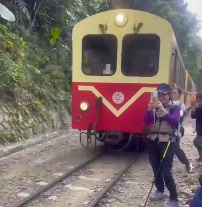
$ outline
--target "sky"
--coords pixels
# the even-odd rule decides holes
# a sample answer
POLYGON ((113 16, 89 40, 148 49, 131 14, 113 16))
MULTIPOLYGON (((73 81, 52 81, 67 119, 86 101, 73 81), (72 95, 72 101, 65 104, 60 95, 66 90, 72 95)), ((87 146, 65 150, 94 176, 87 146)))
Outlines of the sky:
POLYGON ((202 37, 202 0, 186 0, 184 1, 188 3, 188 10, 193 13, 197 15, 197 18, 201 21, 200 25, 201 23, 201 29, 198 35, 201 37, 202 37))

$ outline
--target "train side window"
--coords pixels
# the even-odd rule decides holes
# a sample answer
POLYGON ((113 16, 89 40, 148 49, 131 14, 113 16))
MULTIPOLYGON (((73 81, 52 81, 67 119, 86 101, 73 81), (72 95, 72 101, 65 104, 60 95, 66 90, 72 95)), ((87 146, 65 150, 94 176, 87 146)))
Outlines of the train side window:
POLYGON ((182 79, 182 84, 181 86, 184 90, 185 88, 185 72, 183 67, 181 67, 181 71, 182 79))
POLYGON ((129 34, 124 37, 122 45, 123 50, 122 51, 122 73, 126 76, 151 77, 154 76, 158 73, 159 65, 160 43, 160 39, 158 35, 154 34, 129 34))
POLYGON ((177 52, 178 51, 174 50, 173 58, 172 71, 172 81, 177 84, 176 82, 177 82, 176 78, 177 74, 177 52))
POLYGON ((192 90, 192 83, 190 79, 190 77, 188 77, 187 90, 189 92, 193 91, 192 90))
POLYGON ((82 45, 82 70, 85 75, 98 76, 108 76, 112 75, 116 72, 117 56, 117 40, 116 36, 109 34, 105 34, 107 35, 88 35, 83 38, 82 45))
POLYGON ((176 71, 177 69, 176 74, 176 82, 179 87, 180 85, 180 76, 181 78, 180 73, 180 69, 181 65, 179 57, 177 57, 177 64, 176 71))

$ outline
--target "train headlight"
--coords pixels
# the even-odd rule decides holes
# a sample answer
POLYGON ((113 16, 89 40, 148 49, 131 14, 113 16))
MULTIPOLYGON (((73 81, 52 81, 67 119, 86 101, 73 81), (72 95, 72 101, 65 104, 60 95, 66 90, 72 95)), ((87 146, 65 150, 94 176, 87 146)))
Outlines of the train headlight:
POLYGON ((119 15, 118 13, 115 19, 115 25, 118 27, 122 27, 126 25, 128 20, 127 16, 123 13, 119 13, 119 15))
POLYGON ((84 101, 80 103, 80 110, 83 111, 87 111, 89 107, 89 106, 88 102, 84 101))

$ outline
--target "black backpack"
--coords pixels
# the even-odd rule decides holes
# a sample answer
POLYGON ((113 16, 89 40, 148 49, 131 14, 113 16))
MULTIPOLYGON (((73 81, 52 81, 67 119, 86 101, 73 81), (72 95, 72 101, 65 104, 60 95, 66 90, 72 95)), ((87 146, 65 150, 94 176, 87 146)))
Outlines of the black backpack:
MULTIPOLYGON (((185 130, 183 126, 182 125, 183 118, 181 118, 179 123, 177 125, 176 123, 176 127, 175 125, 174 128, 177 132, 178 130, 179 125, 180 123, 180 129, 181 137, 183 137, 185 132, 185 130)), ((171 105, 170 110, 169 108, 169 113, 172 114, 176 105, 171 105)), ((181 102, 179 106, 181 107, 181 102)))

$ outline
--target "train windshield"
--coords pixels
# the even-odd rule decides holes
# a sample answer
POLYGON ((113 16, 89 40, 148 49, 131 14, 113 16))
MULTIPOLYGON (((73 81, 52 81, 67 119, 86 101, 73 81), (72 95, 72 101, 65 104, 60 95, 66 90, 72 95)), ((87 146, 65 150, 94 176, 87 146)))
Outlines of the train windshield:
POLYGON ((82 45, 82 70, 85 75, 98 76, 108 76, 112 75, 116 72, 117 54, 117 40, 116 36, 108 34, 104 35, 88 35, 83 38, 82 45))
POLYGON ((158 73, 159 65, 160 43, 160 39, 158 35, 154 34, 130 34, 125 36, 123 40, 122 61, 122 73, 126 76, 127 76, 150 77, 155 75, 158 73))

